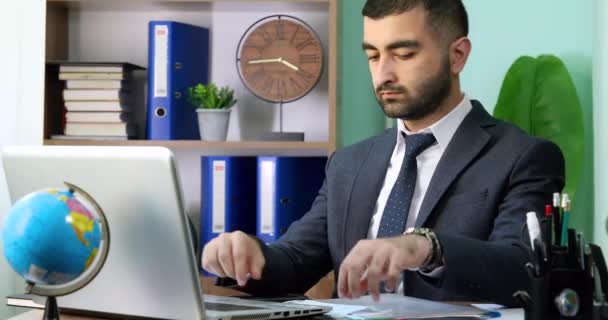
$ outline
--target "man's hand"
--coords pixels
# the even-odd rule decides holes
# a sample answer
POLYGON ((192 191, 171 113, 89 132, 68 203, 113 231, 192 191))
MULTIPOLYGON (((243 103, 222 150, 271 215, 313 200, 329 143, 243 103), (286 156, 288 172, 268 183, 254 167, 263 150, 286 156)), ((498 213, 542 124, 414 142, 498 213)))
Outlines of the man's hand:
POLYGON ((385 287, 387 291, 394 291, 397 287, 401 272, 406 269, 417 268, 423 264, 431 253, 431 243, 426 237, 418 235, 404 235, 399 237, 370 240, 361 240, 354 246, 341 265, 338 282, 338 292, 340 297, 357 298, 369 291, 375 301, 379 300, 379 286, 381 281, 385 281, 385 287))
POLYGON ((228 233, 223 233, 206 244, 203 250, 202 259, 202 267, 209 272, 213 273, 221 277, 229 277, 236 280, 240 286, 244 286, 249 277, 257 280, 261 279, 262 270, 265 264, 265 260, 259 244, 255 239, 240 231, 228 233))

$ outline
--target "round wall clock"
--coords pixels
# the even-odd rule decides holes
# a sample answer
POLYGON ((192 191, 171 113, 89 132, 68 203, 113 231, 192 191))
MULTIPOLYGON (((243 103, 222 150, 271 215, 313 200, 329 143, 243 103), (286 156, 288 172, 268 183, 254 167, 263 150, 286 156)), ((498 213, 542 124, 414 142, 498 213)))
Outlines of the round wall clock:
POLYGON ((286 15, 272 15, 259 20, 247 29, 241 38, 237 50, 236 62, 239 75, 244 84, 253 94, 262 99, 281 104, 299 99, 311 91, 318 82, 322 74, 323 64, 323 48, 319 38, 310 26, 298 18, 286 15))

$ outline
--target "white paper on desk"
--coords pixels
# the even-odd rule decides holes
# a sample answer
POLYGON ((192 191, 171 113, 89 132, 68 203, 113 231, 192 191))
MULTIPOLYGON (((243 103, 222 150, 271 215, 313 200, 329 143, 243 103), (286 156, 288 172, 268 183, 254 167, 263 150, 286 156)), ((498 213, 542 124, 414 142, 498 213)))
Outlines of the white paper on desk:
POLYGON ((472 317, 487 318, 487 311, 476 308, 443 303, 427 300, 404 296, 400 294, 382 294, 378 303, 374 302, 371 296, 364 296, 360 298, 351 300, 345 299, 337 299, 321 300, 320 302, 327 303, 335 309, 336 307, 341 308, 345 305, 358 307, 359 309, 346 314, 347 318, 358 319, 382 318, 395 319, 413 319, 443 317, 449 316, 454 317, 472 317))
POLYGON ((491 311, 497 311, 505 308, 505 306, 497 304, 484 303, 481 303, 477 304, 472 304, 472 306, 481 309, 491 311))
MULTIPOLYGON (((333 309, 329 312, 325 314, 331 317, 340 318, 347 317, 349 314, 369 308, 367 306, 363 306, 340 304, 336 304, 314 300, 295 300, 293 301, 289 301, 286 303, 293 304, 291 303, 317 306, 330 307, 333 309)), ((329 299, 325 301, 330 301, 329 299)))

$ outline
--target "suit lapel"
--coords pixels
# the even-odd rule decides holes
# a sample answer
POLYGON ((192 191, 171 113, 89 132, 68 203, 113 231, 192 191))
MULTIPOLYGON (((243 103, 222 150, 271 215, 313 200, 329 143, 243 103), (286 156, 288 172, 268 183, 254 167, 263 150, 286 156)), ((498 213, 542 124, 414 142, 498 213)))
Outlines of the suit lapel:
POLYGON ((419 211, 415 226, 419 227, 423 226, 437 204, 448 188, 458 176, 480 152, 490 139, 490 134, 482 128, 494 125, 495 121, 485 110, 479 102, 472 100, 473 108, 465 118, 457 130, 441 158, 436 168, 429 185, 419 211))
POLYGON ((361 166, 354 181, 348 205, 346 209, 344 228, 343 232, 344 240, 344 255, 346 255, 355 244, 361 239, 366 238, 377 199, 383 184, 387 169, 396 143, 398 129, 394 128, 378 138, 368 151, 367 158, 361 166))

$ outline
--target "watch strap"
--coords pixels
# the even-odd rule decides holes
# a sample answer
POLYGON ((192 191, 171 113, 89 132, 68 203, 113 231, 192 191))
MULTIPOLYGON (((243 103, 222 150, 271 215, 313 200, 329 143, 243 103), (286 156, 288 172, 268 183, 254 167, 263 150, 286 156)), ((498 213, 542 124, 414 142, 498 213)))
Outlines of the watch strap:
POLYGON ((425 228, 410 228, 403 233, 405 234, 412 234, 424 236, 428 239, 431 245, 431 252, 423 263, 418 269, 420 272, 428 273, 443 265, 443 253, 442 246, 439 240, 436 235, 431 229, 425 228))

